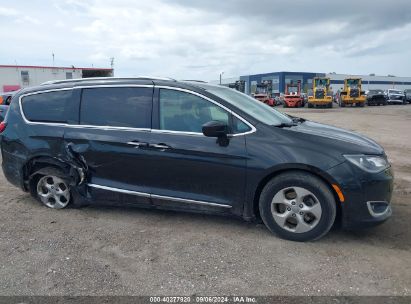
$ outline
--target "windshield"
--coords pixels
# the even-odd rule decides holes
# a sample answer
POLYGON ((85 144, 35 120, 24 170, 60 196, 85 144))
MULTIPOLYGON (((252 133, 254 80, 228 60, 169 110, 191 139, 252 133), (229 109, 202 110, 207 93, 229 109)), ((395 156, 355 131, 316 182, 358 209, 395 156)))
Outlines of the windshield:
POLYGON ((327 79, 317 78, 318 79, 314 79, 314 83, 316 87, 324 87, 328 85, 328 83, 327 79))
POLYGON ((349 86, 351 88, 357 88, 359 84, 359 79, 347 79, 346 82, 347 82, 347 86, 349 86))
POLYGON ((257 86, 256 90, 256 94, 266 94, 268 90, 266 89, 268 88, 264 87, 257 86))
POLYGON ((389 92, 392 94, 402 94, 402 92, 398 90, 390 90, 389 92))
POLYGON ((288 93, 297 93, 298 91, 298 87, 293 86, 289 86, 291 87, 288 87, 288 93))
POLYGON ((241 93, 235 90, 228 88, 203 84, 196 84, 203 88, 210 93, 216 96, 237 107, 247 114, 251 116, 257 120, 265 124, 270 125, 279 125, 283 123, 290 123, 293 121, 288 116, 243 93, 241 93))
POLYGON ((382 94, 384 93, 380 90, 370 90, 368 94, 382 94))

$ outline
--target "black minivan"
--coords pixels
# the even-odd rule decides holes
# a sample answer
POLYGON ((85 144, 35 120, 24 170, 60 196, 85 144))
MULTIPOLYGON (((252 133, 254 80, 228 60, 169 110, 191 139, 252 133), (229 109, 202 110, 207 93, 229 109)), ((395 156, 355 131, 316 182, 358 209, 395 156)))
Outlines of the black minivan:
POLYGON ((318 239, 327 233, 337 220, 345 227, 370 226, 385 221, 391 214, 390 202, 393 185, 393 175, 383 148, 373 141, 356 133, 283 114, 233 89, 196 81, 176 81, 171 79, 143 78, 105 78, 58 81, 22 90, 15 96, 4 121, 0 124, 3 171, 9 182, 30 193, 47 207, 58 209, 68 206, 88 205, 103 202, 111 204, 130 204, 146 207, 234 215, 249 220, 261 218, 269 230, 287 239, 301 241, 318 239))

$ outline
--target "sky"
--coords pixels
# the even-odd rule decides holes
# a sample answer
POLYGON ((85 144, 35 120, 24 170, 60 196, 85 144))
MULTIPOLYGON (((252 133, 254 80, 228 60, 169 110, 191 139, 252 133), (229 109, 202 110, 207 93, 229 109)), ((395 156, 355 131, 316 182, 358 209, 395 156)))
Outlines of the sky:
POLYGON ((225 77, 280 71, 331 72, 351 74, 368 74, 404 76, 411 76, 411 0, 346 0, 342 1, 322 0, 295 0, 291 1, 261 0, 152 0, 148 1, 134 0, 16 0, 10 1, 0 0, 0 64, 37 65, 53 65, 52 54, 55 54, 55 66, 96 67, 110 67, 110 58, 114 57, 115 76, 136 76, 140 75, 163 76, 181 79, 215 80, 223 72, 225 77))

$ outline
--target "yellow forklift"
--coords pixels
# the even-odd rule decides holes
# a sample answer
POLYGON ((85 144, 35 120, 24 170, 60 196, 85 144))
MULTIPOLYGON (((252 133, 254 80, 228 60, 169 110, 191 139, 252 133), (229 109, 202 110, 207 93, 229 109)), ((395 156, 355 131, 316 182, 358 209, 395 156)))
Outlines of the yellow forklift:
POLYGON ((364 107, 366 100, 366 95, 364 91, 362 91, 362 79, 353 77, 351 78, 346 78, 344 81, 344 87, 342 91, 340 92, 339 97, 339 103, 340 107, 346 107, 344 106, 349 105, 353 106, 355 103, 355 106, 360 107, 364 107))
POLYGON ((312 96, 308 96, 308 107, 311 108, 318 106, 324 106, 328 108, 332 108, 333 104, 333 100, 332 93, 330 89, 330 78, 322 77, 315 77, 313 80, 313 85, 312 96))

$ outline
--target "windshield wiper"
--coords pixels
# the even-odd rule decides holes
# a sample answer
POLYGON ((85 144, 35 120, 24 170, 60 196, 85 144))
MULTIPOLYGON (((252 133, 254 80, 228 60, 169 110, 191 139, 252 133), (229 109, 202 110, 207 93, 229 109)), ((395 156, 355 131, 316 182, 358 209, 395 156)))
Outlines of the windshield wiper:
POLYGON ((306 119, 299 117, 292 117, 292 121, 298 123, 302 123, 306 121, 306 119))
POLYGON ((301 123, 306 121, 307 120, 303 118, 290 115, 286 115, 289 116, 291 118, 294 123, 301 123))
POLYGON ((286 123, 283 122, 283 123, 276 125, 273 126, 276 127, 281 128, 290 127, 297 126, 298 124, 294 122, 286 123))

